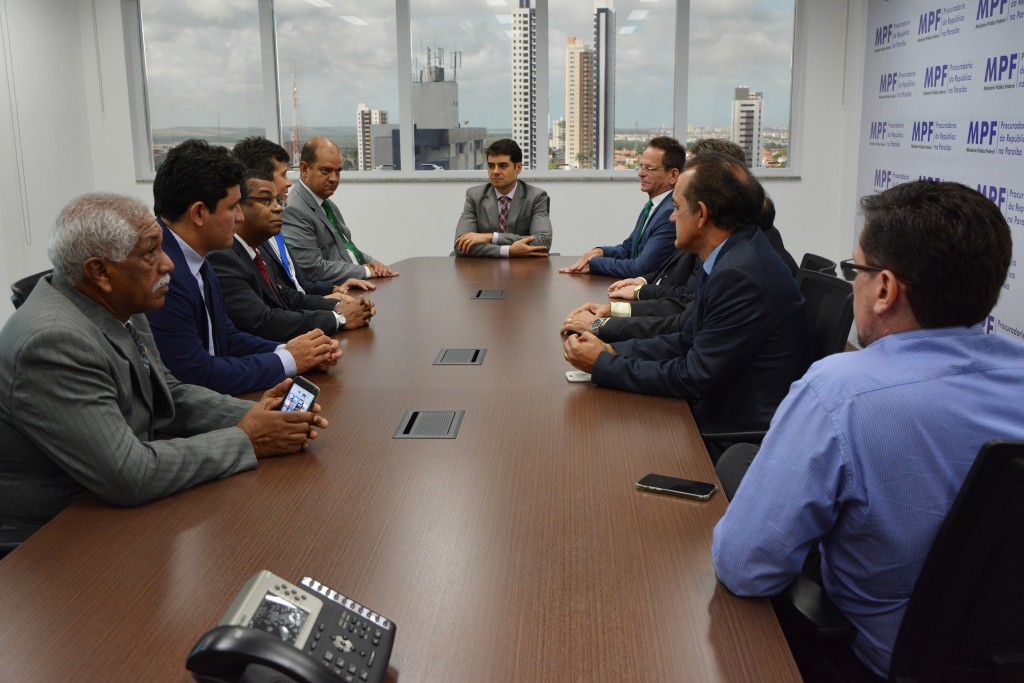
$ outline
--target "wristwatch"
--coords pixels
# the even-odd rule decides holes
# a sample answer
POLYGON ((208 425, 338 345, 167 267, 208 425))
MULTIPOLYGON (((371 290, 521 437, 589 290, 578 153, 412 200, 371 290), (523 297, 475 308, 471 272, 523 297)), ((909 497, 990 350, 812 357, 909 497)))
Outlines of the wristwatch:
POLYGON ((337 328, 339 331, 343 329, 347 323, 345 315, 341 311, 333 310, 336 317, 338 326, 337 328))
POLYGON ((592 333, 596 335, 596 336, 600 336, 600 330, 607 322, 610 319, 606 317, 604 318, 596 318, 593 322, 591 328, 592 333))

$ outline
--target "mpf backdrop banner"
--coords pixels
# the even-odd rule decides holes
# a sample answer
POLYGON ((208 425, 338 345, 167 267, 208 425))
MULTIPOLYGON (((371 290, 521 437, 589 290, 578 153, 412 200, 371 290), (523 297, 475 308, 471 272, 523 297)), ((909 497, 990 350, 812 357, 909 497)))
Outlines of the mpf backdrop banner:
POLYGON ((926 178, 957 181, 979 190, 999 207, 1011 227, 1014 244, 1013 260, 1000 300, 986 324, 987 332, 1008 334, 1024 341, 1024 272, 1018 278, 1018 264, 1024 256, 1024 0, 970 0, 950 2, 915 0, 871 0, 869 7, 858 184, 858 196, 884 190, 899 183, 926 178))

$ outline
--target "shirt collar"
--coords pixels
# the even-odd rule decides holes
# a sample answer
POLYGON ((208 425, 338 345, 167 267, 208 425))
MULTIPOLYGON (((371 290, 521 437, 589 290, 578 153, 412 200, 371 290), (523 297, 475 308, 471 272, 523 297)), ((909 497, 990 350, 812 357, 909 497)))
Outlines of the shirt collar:
POLYGON ((725 244, 729 240, 727 238, 717 247, 716 247, 704 262, 702 267, 708 275, 710 275, 719 254, 725 244))
POLYGON ((518 180, 510 191, 509 191, 507 195, 503 195, 499 192, 498 192, 497 188, 494 188, 496 198, 499 199, 503 196, 507 196, 510 200, 514 198, 515 193, 518 187, 518 180))
POLYGON ((168 230, 176 241, 182 252, 191 273, 194 277, 199 278, 199 272, 205 261, 198 253, 179 236, 172 230, 168 230))
POLYGON ((243 247, 249 256, 250 260, 255 259, 256 251, 251 247, 236 233, 234 236, 235 240, 239 242, 243 247))

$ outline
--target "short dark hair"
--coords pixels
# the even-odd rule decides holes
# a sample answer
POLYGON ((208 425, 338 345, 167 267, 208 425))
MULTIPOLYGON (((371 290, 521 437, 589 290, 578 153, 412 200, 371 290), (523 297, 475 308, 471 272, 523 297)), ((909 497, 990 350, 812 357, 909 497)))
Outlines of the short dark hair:
POLYGON ((697 211, 699 202, 704 202, 710 213, 710 218, 717 226, 731 231, 757 223, 762 211, 765 194, 762 186, 745 165, 737 159, 709 152, 693 156, 686 165, 686 171, 695 171, 682 194, 691 212, 697 211))
POLYGON ((275 162, 289 163, 290 156, 283 146, 260 136, 249 136, 238 141, 232 150, 232 154, 242 162, 247 169, 258 169, 272 174, 275 170, 275 162))
POLYGON ((686 163, 686 152, 684 147, 674 138, 666 136, 658 136, 653 138, 648 142, 648 146, 662 150, 664 154, 662 164, 667 170, 672 169, 683 171, 686 163))
POLYGON ((154 202, 154 213, 173 222, 183 215, 194 202, 200 201, 211 211, 215 211, 217 203, 227 196, 229 188, 240 184, 245 171, 244 165, 224 147, 211 145, 204 140, 188 139, 170 150, 165 160, 157 171, 153 186, 154 202))
POLYGON ((256 179, 274 183, 274 178, 272 173, 260 169, 248 168, 243 176, 240 187, 242 196, 247 196, 251 194, 252 189, 249 181, 256 179))
POLYGON ((739 145, 723 138, 703 138, 695 141, 691 147, 691 156, 707 153, 715 153, 736 159, 747 165, 746 153, 739 145))
POLYGON ((508 155, 514 164, 521 163, 523 158, 522 150, 515 140, 507 138, 503 138, 495 141, 486 148, 485 153, 485 157, 508 155))
POLYGON ((1012 254, 1012 239, 1009 226, 996 205, 979 192, 959 183, 921 180, 902 184, 860 200, 866 221, 858 242, 868 264, 889 269, 907 285, 907 298, 918 324, 925 328, 969 326, 983 322, 995 305, 1007 276, 1012 254))

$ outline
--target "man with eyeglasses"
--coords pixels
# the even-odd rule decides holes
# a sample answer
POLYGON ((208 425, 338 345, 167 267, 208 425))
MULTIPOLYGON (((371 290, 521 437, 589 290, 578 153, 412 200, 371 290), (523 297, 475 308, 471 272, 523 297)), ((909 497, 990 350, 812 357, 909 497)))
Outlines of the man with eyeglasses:
POLYGON ((346 294, 334 293, 324 296, 303 294, 279 280, 276 272, 267 267, 271 259, 270 244, 281 231, 283 206, 278 199, 273 176, 267 173, 249 169, 241 182, 243 221, 236 226, 233 244, 230 248, 211 252, 207 257, 217 274, 228 314, 238 329, 264 338, 282 342, 315 329, 331 334, 344 329, 353 329, 366 326, 376 309, 368 299, 350 297, 346 294))
POLYGON ((292 188, 283 217, 283 231, 288 249, 303 281, 326 281, 338 284, 352 278, 392 277, 399 274, 358 248, 337 206, 331 199, 339 185, 342 163, 340 152, 336 144, 324 136, 307 139, 302 149, 300 161, 300 183, 292 188))
POLYGON ((686 159, 685 149, 673 138, 661 136, 651 139, 638 161, 637 171, 640 181, 640 189, 650 197, 640 213, 634 230, 621 244, 590 249, 569 267, 559 269, 561 273, 576 274, 591 273, 622 278, 637 277, 657 270, 674 254, 675 229, 669 218, 672 212, 671 194, 676 182, 684 167, 686 159))
POLYGON ((777 412, 761 448, 751 462, 751 448, 732 447, 719 461, 718 472, 732 503, 714 531, 713 558, 719 579, 741 597, 779 594, 800 572, 810 551, 819 549, 823 588, 857 630, 851 649, 844 644, 825 650, 791 633, 795 656, 807 680, 832 680, 831 671, 862 672, 855 680, 876 680, 888 676, 893 648, 908 601, 937 532, 982 445, 992 439, 1024 439, 1024 344, 1007 335, 986 333, 985 325, 1007 278, 1012 252, 1011 231, 996 205, 974 190, 956 183, 917 180, 861 199, 865 222, 852 260, 842 262, 843 275, 853 282, 855 319, 861 351, 831 355, 814 364, 793 386, 777 412))

